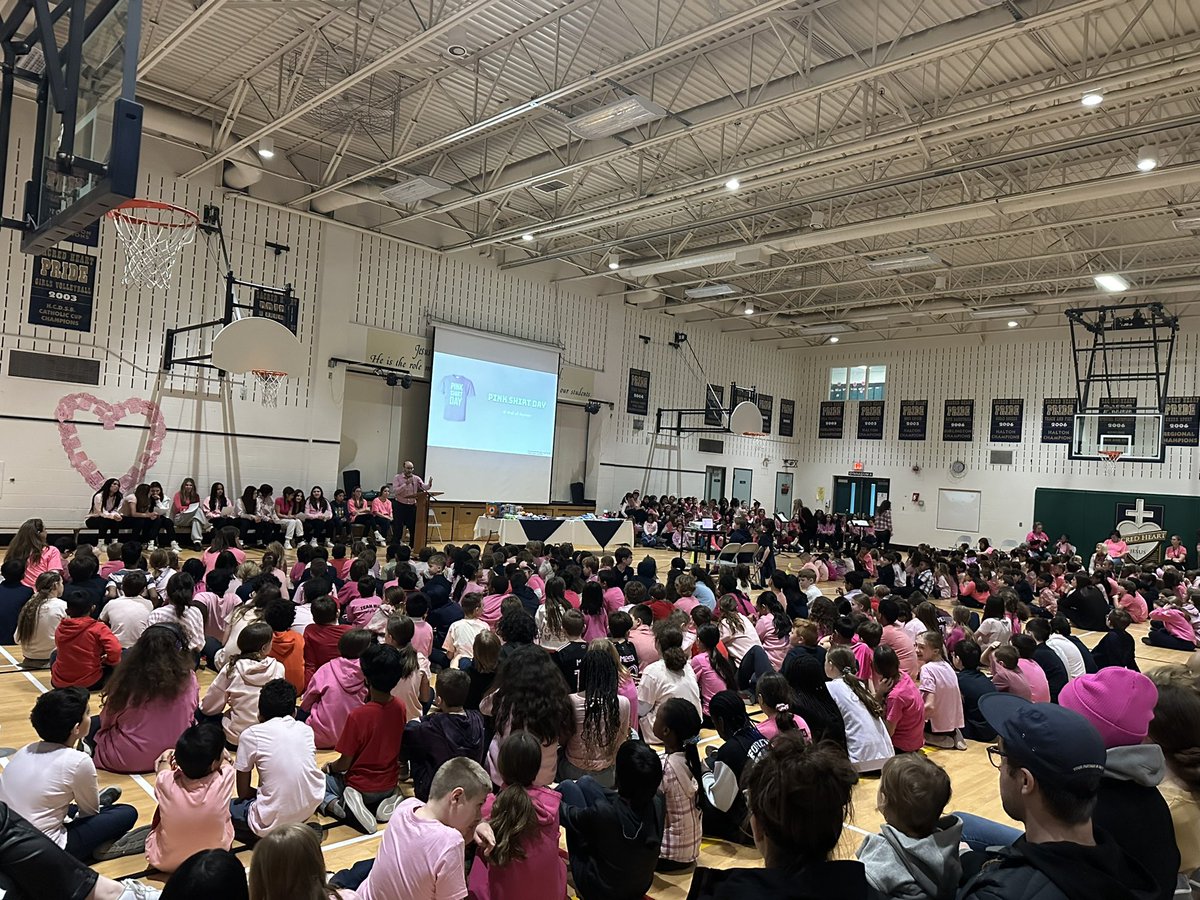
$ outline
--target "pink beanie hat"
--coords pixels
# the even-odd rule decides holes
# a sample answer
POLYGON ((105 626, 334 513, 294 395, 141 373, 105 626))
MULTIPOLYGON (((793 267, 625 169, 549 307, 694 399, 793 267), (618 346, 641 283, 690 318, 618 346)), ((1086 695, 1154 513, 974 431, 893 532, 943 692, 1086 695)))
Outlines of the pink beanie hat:
POLYGON ((1157 689, 1153 682, 1143 674, 1119 667, 1110 667, 1093 674, 1081 675, 1063 688, 1059 697, 1060 705, 1083 715, 1098 730, 1107 748, 1141 744, 1145 741, 1157 701, 1157 689))

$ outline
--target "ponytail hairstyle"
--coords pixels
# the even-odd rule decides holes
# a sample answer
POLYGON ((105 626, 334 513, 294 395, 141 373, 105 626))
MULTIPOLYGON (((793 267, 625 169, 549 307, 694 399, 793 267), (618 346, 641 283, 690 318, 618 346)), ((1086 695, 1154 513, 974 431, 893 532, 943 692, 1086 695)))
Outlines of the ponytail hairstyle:
POLYGON ((239 633, 237 641, 237 653, 230 656, 226 664, 227 669, 231 675, 237 663, 242 659, 261 660, 267 656, 273 641, 273 629, 266 621, 258 621, 248 625, 239 633))
POLYGON ((699 712, 691 702, 682 698, 674 697, 669 699, 658 708, 655 722, 656 728, 661 725, 669 729, 681 741, 688 768, 698 784, 702 784, 706 771, 701 762, 698 750, 702 720, 699 712))
POLYGON ((478 567, 473 560, 467 559, 455 564, 456 581, 450 598, 455 602, 460 602, 468 586, 472 583, 478 572, 478 567))
POLYGON ((23 643, 28 641, 33 637, 36 630, 36 623, 39 610, 51 597, 52 593, 57 589, 62 587, 62 577, 58 571, 48 571, 40 574, 35 583, 35 594, 21 607, 18 617, 15 633, 15 637, 18 643, 23 643))
POLYGON ((668 670, 677 673, 682 672, 688 664, 688 656, 682 648, 683 636, 679 628, 673 625, 667 625, 656 629, 655 639, 660 655, 668 670))
POLYGON ((738 610, 738 598, 731 594, 726 594, 719 599, 718 604, 721 620, 727 623, 731 633, 740 634, 745 632, 746 628, 745 622, 738 610))
POLYGON ((940 631, 928 630, 918 637, 918 638, 928 650, 936 654, 937 659, 943 662, 949 662, 945 650, 944 638, 940 631))
POLYGON ((764 713, 773 715, 776 727, 779 733, 798 729, 791 707, 791 687, 782 674, 772 672, 759 679, 756 686, 760 707, 764 713))
POLYGON ((775 594, 770 591, 761 593, 757 601, 760 617, 765 613, 772 617, 774 631, 778 638, 787 638, 791 633, 792 623, 785 610, 775 594))
POLYGON ((511 733, 500 746, 497 762, 497 769, 504 786, 497 796, 490 814, 490 824, 495 835, 495 846, 489 857, 489 865, 502 867, 511 861, 525 859, 525 849, 522 844, 526 835, 531 835, 538 826, 537 812, 527 792, 534 784, 542 763, 542 748, 539 740, 528 731, 518 730, 511 733))
POLYGON ((173 609, 177 618, 182 621, 185 611, 190 605, 195 593, 195 582, 191 575, 181 572, 172 576, 169 580, 166 587, 166 601, 173 609))
MULTIPOLYGON (((841 679, 874 718, 883 719, 883 709, 874 695, 858 677, 858 667, 857 662, 852 651, 844 647, 838 647, 830 650, 827 655, 827 665, 840 672, 841 679)), ((878 671, 878 651, 876 651, 876 667, 878 671)))
POLYGON ((738 690, 737 674, 730 660, 716 649, 721 637, 716 626, 709 624, 699 628, 697 634, 697 642, 705 648, 708 659, 714 671, 729 690, 738 690))

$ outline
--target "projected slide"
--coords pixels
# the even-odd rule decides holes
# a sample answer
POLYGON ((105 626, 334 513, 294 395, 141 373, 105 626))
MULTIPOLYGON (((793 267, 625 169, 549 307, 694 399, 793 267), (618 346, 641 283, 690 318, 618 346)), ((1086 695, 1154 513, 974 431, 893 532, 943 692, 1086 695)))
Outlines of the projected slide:
POLYGON ((435 352, 431 389, 428 446, 550 458, 553 450, 557 374, 521 368, 483 360, 435 352))

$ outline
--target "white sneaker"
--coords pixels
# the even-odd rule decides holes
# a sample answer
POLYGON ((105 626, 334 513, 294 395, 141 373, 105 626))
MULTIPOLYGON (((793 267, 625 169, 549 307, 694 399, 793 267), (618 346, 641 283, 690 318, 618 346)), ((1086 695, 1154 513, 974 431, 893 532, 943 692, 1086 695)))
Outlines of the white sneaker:
POLYGON ((180 552, 180 546, 177 541, 171 541, 171 550, 175 552, 180 552))
POLYGON ((329 539, 327 539, 325 543, 326 548, 328 549, 332 549, 334 545, 333 541, 329 539))
POLYGON ((317 540, 314 538, 309 540, 309 546, 314 548, 317 547, 317 540))
POLYGON ((152 541, 148 544, 146 548, 147 552, 151 552, 156 551, 157 547, 156 543, 152 541))
POLYGON ((285 550, 290 551, 294 549, 292 541, 290 539, 286 539, 284 544, 285 550))
POLYGON ((382 544, 386 543, 386 542, 382 535, 376 530, 373 535, 376 543, 382 544))
POLYGON ((377 829, 376 817, 366 806, 360 792, 354 788, 346 787, 342 799, 346 811, 366 834, 374 834, 377 829))
POLYGON ((119 900, 158 900, 161 896, 161 891, 143 883, 132 879, 127 879, 121 882, 124 888, 124 892, 120 895, 119 900))

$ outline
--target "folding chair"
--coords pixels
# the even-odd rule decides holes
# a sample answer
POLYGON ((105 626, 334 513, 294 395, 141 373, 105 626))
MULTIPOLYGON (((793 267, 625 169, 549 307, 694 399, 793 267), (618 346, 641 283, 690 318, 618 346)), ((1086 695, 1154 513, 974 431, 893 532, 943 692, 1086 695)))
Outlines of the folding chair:
POLYGON ((715 558, 714 563, 718 568, 726 566, 737 566, 737 556, 741 551, 743 546, 748 546, 740 543, 727 543, 720 551, 715 558))

